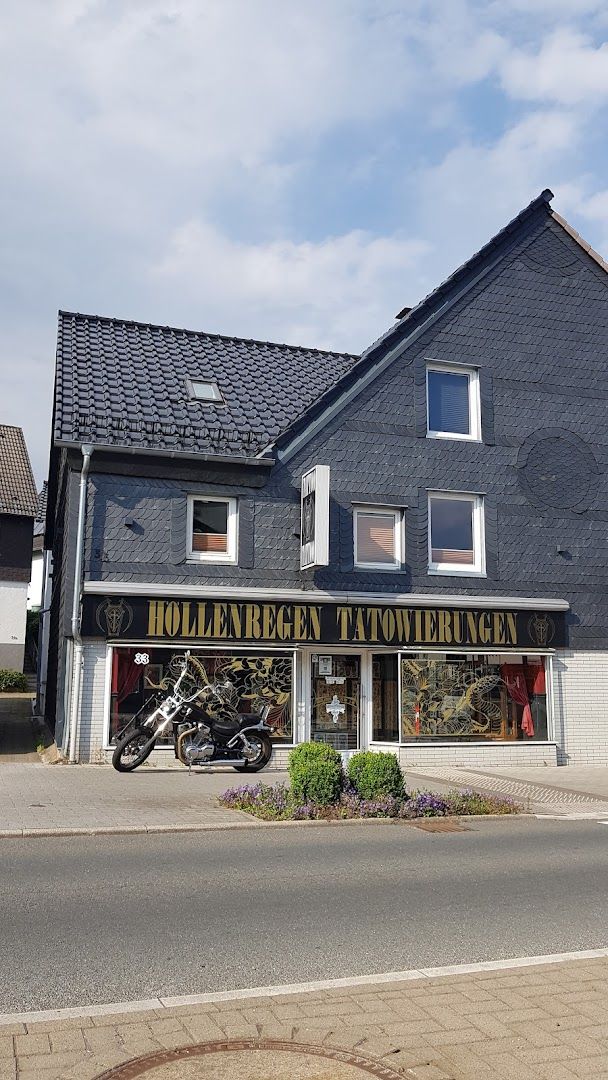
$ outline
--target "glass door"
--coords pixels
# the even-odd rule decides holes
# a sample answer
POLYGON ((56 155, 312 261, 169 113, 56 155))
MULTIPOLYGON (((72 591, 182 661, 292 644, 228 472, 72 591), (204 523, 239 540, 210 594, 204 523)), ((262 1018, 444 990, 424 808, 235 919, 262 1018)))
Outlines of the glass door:
POLYGON ((327 743, 339 751, 356 751, 359 747, 359 728, 361 685, 360 655, 314 654, 312 662, 311 713, 311 740, 327 743))

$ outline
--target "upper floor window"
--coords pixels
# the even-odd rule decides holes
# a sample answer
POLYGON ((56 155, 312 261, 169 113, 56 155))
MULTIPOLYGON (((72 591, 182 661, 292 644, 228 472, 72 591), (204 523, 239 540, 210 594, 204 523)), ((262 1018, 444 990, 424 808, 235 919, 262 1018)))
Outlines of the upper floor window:
POLYGON ((427 432, 429 437, 481 440, 479 387, 479 378, 477 370, 431 363, 427 364, 427 432))
POLYGON ((232 498, 190 497, 188 501, 188 557, 203 561, 226 562, 236 563, 237 554, 237 500, 232 498))
POLYGON ((355 508, 353 512, 354 534, 354 559, 356 567, 376 569, 394 569, 401 567, 402 557, 402 514, 400 510, 376 508, 355 508))
POLYGON ((434 492, 429 494, 429 573, 470 574, 480 575, 485 573, 485 547, 483 509, 483 500, 481 496, 448 492, 434 492))

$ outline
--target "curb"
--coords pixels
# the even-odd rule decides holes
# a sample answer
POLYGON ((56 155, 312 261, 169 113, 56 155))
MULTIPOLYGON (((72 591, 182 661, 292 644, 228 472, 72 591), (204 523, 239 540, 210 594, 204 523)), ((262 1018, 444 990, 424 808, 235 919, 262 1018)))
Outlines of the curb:
POLYGON ((0 840, 7 839, 42 838, 69 836, 124 835, 149 835, 169 833, 182 833, 277 828, 327 827, 392 825, 393 826, 415 826, 424 821, 450 821, 462 823, 469 821, 529 819, 537 818, 538 815, 524 812, 518 814, 500 815, 478 815, 423 817, 415 819, 382 818, 361 818, 329 820, 275 821, 260 820, 193 824, 80 827, 0 830, 0 840))
POLYGON ((424 967, 400 971, 291 984, 276 985, 178 996, 160 995, 147 999, 69 1007, 52 1010, 28 1011, 0 1014, 0 1027, 16 1023, 33 1024, 39 1022, 128 1014, 152 1010, 164 1010, 220 1002, 243 1001, 248 999, 313 993, 365 986, 379 986, 415 981, 427 981, 440 978, 535 967, 608 957, 608 948, 603 948, 535 956, 516 957, 500 960, 484 961, 439 967, 424 967))

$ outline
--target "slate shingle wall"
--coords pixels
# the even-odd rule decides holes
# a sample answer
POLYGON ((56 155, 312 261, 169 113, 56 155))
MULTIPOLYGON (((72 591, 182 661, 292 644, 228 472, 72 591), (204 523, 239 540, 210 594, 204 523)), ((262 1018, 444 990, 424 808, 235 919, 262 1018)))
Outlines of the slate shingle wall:
POLYGON ((544 216, 510 250, 508 259, 447 313, 293 459, 275 467, 266 486, 256 490, 228 485, 91 475, 91 491, 95 508, 88 524, 88 572, 90 577, 130 581, 298 588, 313 581, 319 588, 396 593, 411 591, 452 594, 545 596, 564 598, 572 605, 570 645, 594 651, 608 648, 608 293, 606 275, 552 219, 544 216), (427 492, 428 488, 477 492, 485 494, 488 574, 486 578, 427 575, 427 492), (426 357, 480 367, 484 443, 425 439, 424 367, 426 357), (238 494, 247 508, 248 556, 238 568, 186 563, 185 504, 187 492, 238 494), (406 563, 400 573, 354 571, 352 543, 352 504, 364 499, 406 506, 406 563), (318 462, 331 466, 331 566, 303 576, 299 570, 299 484, 302 471, 318 462), (130 531, 123 523, 129 515, 138 526, 130 531))

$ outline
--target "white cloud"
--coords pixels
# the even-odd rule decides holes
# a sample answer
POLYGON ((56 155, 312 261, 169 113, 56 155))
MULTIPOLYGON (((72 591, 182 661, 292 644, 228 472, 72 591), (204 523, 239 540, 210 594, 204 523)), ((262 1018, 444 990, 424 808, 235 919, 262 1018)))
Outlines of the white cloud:
POLYGON ((561 172, 564 153, 573 149, 580 134, 578 117, 573 113, 558 110, 535 112, 511 127, 497 139, 484 145, 468 141, 449 151, 437 166, 423 170, 417 179, 430 227, 434 221, 441 224, 446 236, 453 238, 460 235, 460 230, 467 230, 474 240, 489 239, 493 232, 547 187, 551 187, 561 172))
POLYGON ((166 254, 149 272, 167 300, 167 289, 176 297, 171 303, 197 304, 206 316, 205 328, 267 337, 310 345, 357 351, 391 321, 407 299, 407 288, 420 259, 426 254, 429 245, 404 236, 374 237, 360 230, 314 242, 280 241, 248 245, 230 239, 210 224, 193 220, 174 231, 166 254))
POLYGON ((595 45, 591 39, 567 26, 556 30, 535 50, 513 50, 503 61, 501 69, 502 82, 507 92, 515 98, 553 102, 568 106, 583 104, 595 105, 605 103, 608 99, 608 44, 595 45))
POLYGON ((30 0, 25 4, 4 4, 0 21, 0 124, 3 133, 0 202, 4 211, 0 247, 0 358, 9 372, 0 420, 25 424, 40 476, 45 466, 54 342, 54 314, 58 306, 359 351, 386 327, 400 307, 419 299, 544 187, 556 185, 579 216, 603 230, 602 161, 584 162, 586 122, 597 104, 605 101, 605 51, 593 44, 604 6, 589 0, 273 0, 30 0))

